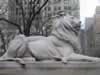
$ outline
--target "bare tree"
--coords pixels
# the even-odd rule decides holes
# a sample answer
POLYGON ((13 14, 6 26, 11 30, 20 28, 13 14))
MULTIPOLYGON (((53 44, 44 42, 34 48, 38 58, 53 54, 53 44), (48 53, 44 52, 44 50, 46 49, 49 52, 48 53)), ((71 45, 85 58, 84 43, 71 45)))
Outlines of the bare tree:
POLYGON ((10 20, 5 18, 0 18, 0 21, 4 21, 8 23, 17 27, 19 31, 19 33, 23 34, 27 36, 31 35, 30 34, 30 29, 34 20, 36 19, 36 16, 40 14, 42 9, 45 7, 49 0, 9 0, 11 3, 10 8, 15 6, 16 9, 16 5, 21 11, 22 25, 21 25, 10 20), (25 1, 27 1, 27 5, 28 13, 24 6, 25 1))

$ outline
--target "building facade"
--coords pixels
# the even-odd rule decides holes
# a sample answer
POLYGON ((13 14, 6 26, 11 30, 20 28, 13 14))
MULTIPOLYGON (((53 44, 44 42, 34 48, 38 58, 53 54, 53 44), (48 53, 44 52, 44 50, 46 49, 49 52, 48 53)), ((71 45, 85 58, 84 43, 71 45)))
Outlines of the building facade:
POLYGON ((92 56, 96 56, 100 57, 100 51, 99 53, 100 47, 100 6, 97 6, 95 12, 95 14, 93 18, 87 18, 86 21, 86 26, 84 34, 84 39, 85 37, 84 41, 85 40, 84 42, 86 43, 84 44, 85 46, 84 45, 85 53, 84 54, 92 56))
MULTIPOLYGON (((97 6, 95 12, 94 19, 95 17, 95 24, 94 28, 95 32, 95 44, 96 48, 95 46, 97 52, 99 52, 100 48, 100 6, 97 6)), ((99 53, 99 55, 100 55, 100 54, 99 53)))
POLYGON ((66 13, 67 14, 69 14, 79 18, 80 14, 80 7, 79 0, 49 0, 49 1, 46 7, 45 6, 45 11, 44 15, 48 17, 53 16, 54 16, 58 13, 62 11, 66 13))
POLYGON ((83 54, 91 56, 94 56, 95 54, 95 38, 94 34, 95 36, 94 31, 94 24, 95 26, 94 21, 94 17, 87 17, 85 20, 85 28, 83 29, 81 29, 81 42, 83 53, 83 54))
POLYGON ((86 26, 84 27, 86 27, 83 31, 81 39, 81 42, 84 50, 84 54, 92 56, 99 56, 100 58, 100 51, 99 53, 100 47, 100 6, 97 6, 96 8, 94 17, 90 18, 86 18, 85 24, 86 26))

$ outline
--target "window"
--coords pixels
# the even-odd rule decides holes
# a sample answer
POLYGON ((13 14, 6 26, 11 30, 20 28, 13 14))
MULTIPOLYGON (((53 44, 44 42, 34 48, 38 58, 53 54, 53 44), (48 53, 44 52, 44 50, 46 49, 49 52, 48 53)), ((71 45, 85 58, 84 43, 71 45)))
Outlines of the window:
POLYGON ((27 4, 27 1, 24 1, 24 4, 27 4))
POLYGON ((17 3, 20 1, 16 0, 16 4, 17 3))
POLYGON ((60 0, 54 0, 54 3, 60 3, 62 1, 60 0))
POLYGON ((64 4, 68 4, 72 1, 69 0, 64 0, 64 4))
POLYGON ((16 15, 18 15, 18 8, 16 8, 16 15))
POLYGON ((67 12, 70 14, 71 16, 71 12, 67 12))
POLYGON ((58 0, 58 2, 61 2, 61 0, 58 0))
POLYGON ((64 6, 64 9, 67 10, 67 6, 64 6))
POLYGON ((57 11, 57 7, 55 5, 54 10, 55 11, 57 11))
POLYGON ((68 0, 63 0, 66 1, 70 1, 68 0))
POLYGON ((71 6, 64 6, 64 9, 67 10, 71 10, 71 6))
POLYGON ((20 12, 19 10, 18 15, 20 15, 21 17, 22 13, 21 10, 20 12))
POLYGON ((51 7, 48 7, 48 11, 52 10, 51 9, 51 7))
POLYGON ((68 6, 68 10, 71 10, 71 6, 68 6))
POLYGON ((59 5, 58 10, 61 10, 61 7, 59 5))
POLYGON ((51 17, 53 15, 49 13, 48 12, 48 17, 51 17))

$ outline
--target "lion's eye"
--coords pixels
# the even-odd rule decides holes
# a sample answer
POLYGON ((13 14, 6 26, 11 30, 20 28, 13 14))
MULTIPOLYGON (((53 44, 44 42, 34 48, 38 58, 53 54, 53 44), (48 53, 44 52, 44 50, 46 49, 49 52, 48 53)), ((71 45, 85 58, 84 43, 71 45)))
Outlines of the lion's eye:
POLYGON ((66 30, 70 30, 72 29, 64 25, 64 27, 66 30))

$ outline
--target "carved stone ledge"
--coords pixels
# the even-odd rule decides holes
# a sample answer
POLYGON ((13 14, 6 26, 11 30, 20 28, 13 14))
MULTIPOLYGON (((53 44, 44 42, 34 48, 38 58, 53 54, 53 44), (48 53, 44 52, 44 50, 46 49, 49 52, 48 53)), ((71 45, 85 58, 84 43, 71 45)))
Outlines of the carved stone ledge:
POLYGON ((53 62, 48 61, 40 62, 34 62, 36 61, 32 62, 26 62, 24 67, 21 67, 23 66, 15 62, 2 61, 4 62, 0 62, 0 75, 99 75, 100 73, 100 63, 90 62, 72 62, 72 61, 66 64, 62 64, 61 62, 55 62, 51 61, 53 62))

